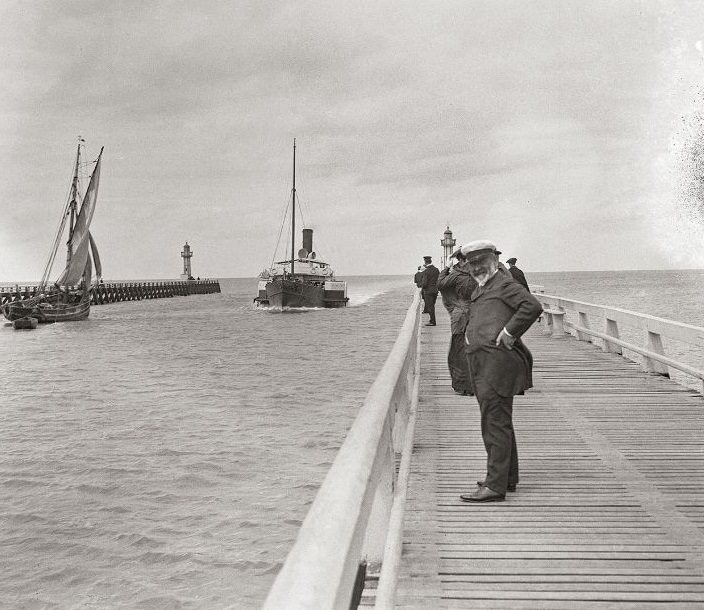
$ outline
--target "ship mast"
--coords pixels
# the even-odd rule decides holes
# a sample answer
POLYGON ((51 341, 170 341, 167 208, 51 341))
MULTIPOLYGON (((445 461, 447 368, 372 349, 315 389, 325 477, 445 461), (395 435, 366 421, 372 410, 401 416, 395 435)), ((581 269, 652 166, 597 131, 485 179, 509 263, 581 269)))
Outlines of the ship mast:
POLYGON ((69 206, 70 212, 70 216, 69 233, 67 245, 67 266, 70 262, 73 254, 72 241, 77 210, 78 186, 78 177, 80 157, 80 144, 82 139, 79 135, 79 141, 77 146, 77 150, 75 168, 71 188, 71 198, 69 206))
POLYGON ((295 253, 295 212, 296 194, 295 171, 296 147, 296 141, 294 137, 293 154, 293 177, 292 200, 292 221, 291 225, 292 229, 291 244, 291 277, 294 277, 295 253))

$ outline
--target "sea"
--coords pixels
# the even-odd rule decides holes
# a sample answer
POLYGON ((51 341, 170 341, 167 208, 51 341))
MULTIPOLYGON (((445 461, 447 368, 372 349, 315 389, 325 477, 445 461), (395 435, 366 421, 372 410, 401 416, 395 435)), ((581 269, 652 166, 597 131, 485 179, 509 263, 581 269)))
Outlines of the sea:
MULTIPOLYGON (((395 340, 415 291, 411 273, 407 276, 348 276, 349 306, 343 309, 274 312, 253 307, 257 279, 221 279, 222 293, 94 306, 88 321, 41 326, 31 332, 0 325, 0 607, 23 609, 244 609, 259 608, 349 427, 395 340)), ((704 270, 535 273, 525 270, 530 283, 541 285, 546 293, 633 310, 704 327, 704 270)), ((703 355, 690 349, 696 363, 703 355)))

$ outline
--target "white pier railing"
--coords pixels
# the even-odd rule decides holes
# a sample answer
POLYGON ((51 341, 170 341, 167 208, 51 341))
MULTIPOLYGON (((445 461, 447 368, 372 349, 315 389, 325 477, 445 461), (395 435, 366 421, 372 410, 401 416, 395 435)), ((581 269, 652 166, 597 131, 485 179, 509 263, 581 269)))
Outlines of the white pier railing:
POLYGON ((690 346, 701 355, 704 351, 704 328, 627 310, 573 300, 536 291, 534 295, 544 307, 543 322, 553 337, 559 339, 573 333, 578 340, 592 342, 596 339, 602 341, 604 350, 623 355, 623 349, 642 355, 642 367, 648 372, 669 376, 669 367, 700 380, 702 393, 704 393, 704 362, 694 366, 682 361, 684 356, 668 357, 665 353, 663 339, 690 346), (640 345, 633 337, 641 335, 640 345))
POLYGON ((365 564, 381 570, 376 607, 392 608, 401 548, 401 532, 418 394, 420 299, 417 293, 408 311, 400 333, 384 365, 372 386, 302 525, 297 538, 262 607, 271 610, 306 610, 349 609, 355 592, 360 593, 360 566, 365 564), (400 456, 398 475, 395 464, 400 456))

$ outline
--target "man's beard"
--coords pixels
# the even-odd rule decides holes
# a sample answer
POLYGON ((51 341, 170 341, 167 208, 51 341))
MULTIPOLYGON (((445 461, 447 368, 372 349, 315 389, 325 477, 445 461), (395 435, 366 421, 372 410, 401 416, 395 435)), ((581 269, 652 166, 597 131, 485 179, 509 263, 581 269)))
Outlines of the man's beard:
POLYGON ((476 280, 479 285, 483 285, 489 278, 499 267, 495 264, 491 264, 484 266, 480 272, 476 272, 470 271, 472 277, 476 280))
POLYGON ((473 278, 477 281, 478 284, 482 285, 487 280, 489 276, 489 272, 484 272, 486 273, 476 274, 472 274, 473 278))

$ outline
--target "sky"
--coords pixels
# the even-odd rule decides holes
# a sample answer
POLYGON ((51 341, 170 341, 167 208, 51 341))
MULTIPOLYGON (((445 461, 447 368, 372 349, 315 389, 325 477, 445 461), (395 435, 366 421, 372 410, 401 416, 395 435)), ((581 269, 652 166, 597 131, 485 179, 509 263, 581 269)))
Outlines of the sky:
POLYGON ((304 225, 314 229, 314 250, 341 275, 412 274, 425 254, 440 259, 442 234, 448 224, 459 243, 487 238, 526 271, 704 268, 704 2, 446 0, 437 2, 222 1, 108 0, 41 2, 2 0, 0 12, 0 281, 37 281, 41 276, 66 201, 78 134, 85 139, 84 160, 94 160, 105 146, 98 202, 91 228, 108 280, 177 278, 182 270, 181 250, 186 241, 193 247, 193 275, 205 277, 253 277, 283 254, 288 228, 275 251, 291 189, 292 144, 297 139, 297 188, 304 225))

